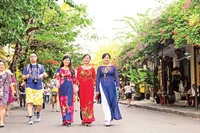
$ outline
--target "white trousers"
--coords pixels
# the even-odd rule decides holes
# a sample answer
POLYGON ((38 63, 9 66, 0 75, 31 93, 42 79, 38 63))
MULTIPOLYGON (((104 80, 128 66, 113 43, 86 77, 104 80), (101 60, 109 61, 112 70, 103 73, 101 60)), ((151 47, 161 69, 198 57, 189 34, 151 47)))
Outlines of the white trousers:
POLYGON ((100 84, 100 88, 101 98, 102 102, 101 100, 102 104, 101 102, 103 110, 103 113, 104 111, 106 125, 109 125, 111 121, 111 114, 109 106, 106 98, 103 90, 102 87, 101 82, 100 84))

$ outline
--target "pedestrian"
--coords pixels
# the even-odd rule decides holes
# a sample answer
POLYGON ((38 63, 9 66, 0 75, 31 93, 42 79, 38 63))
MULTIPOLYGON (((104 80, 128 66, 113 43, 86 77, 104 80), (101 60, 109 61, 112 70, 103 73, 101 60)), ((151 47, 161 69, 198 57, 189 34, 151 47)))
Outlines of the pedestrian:
POLYGON ((131 100, 132 96, 133 89, 130 85, 130 83, 129 81, 125 87, 124 87, 127 101, 127 107, 130 107, 131 100))
POLYGON ((20 105, 21 109, 23 106, 25 109, 26 105, 26 95, 25 91, 26 85, 27 80, 22 80, 24 81, 20 84, 19 89, 19 95, 20 93, 19 97, 20 101, 20 105), (22 103, 23 103, 23 104, 22 105, 22 103))
POLYGON ((120 99, 123 100, 124 100, 125 96, 125 94, 124 85, 123 87, 121 83, 120 85, 120 90, 119 88, 120 92, 120 99))
POLYGON ((130 81, 130 85, 132 88, 132 99, 131 97, 133 103, 134 100, 135 94, 135 84, 134 83, 130 81))
POLYGON ((118 73, 116 67, 110 64, 110 61, 111 57, 109 53, 104 53, 102 56, 104 63, 103 65, 98 67, 97 73, 96 86, 96 95, 101 94, 101 98, 103 110, 105 117, 106 126, 109 127, 111 124, 111 122, 113 119, 118 120, 122 119, 122 116, 121 116, 118 104, 117 95, 117 88, 119 88, 119 78, 118 73))
MULTIPOLYGON (((5 107, 6 107, 9 95, 9 89, 10 85, 12 87, 11 82, 12 82, 11 75, 7 72, 5 70, 5 62, 1 60, 0 61, 0 127, 4 127, 4 123, 5 107)), ((14 88, 10 88, 12 89, 14 88)))
POLYGON ((92 122, 95 121, 93 105, 94 103, 94 86, 96 77, 95 73, 95 69, 89 64, 91 60, 91 56, 89 54, 85 54, 83 57, 83 65, 78 67, 77 72, 77 79, 79 86, 79 90, 80 108, 80 114, 82 122, 82 125, 85 125, 90 127, 92 122))
POLYGON ((73 85, 75 78, 74 80, 75 74, 73 67, 72 69, 71 58, 67 55, 65 55, 62 60, 60 67, 60 68, 57 69, 57 73, 56 75, 57 81, 57 85, 59 89, 59 98, 61 111, 62 119, 62 125, 65 125, 70 126, 73 121, 74 112, 73 97, 73 85))
POLYGON ((50 87, 48 82, 44 88, 44 100, 46 104, 50 104, 49 103, 50 99, 49 101, 50 97, 50 87))
POLYGON ((16 87, 16 82, 12 72, 8 69, 8 70, 5 71, 11 75, 11 86, 9 88, 9 93, 8 98, 7 105, 6 109, 7 107, 6 116, 10 116, 10 109, 11 105, 15 100, 16 99, 17 101, 16 87))
MULTIPOLYGON (((42 87, 43 93, 43 100, 42 109, 45 109, 45 94, 44 93, 46 85, 43 81, 42 83, 42 87)), ((36 113, 37 112, 37 108, 35 108, 36 113)))
POLYGON ((26 100, 28 113, 29 119, 28 124, 31 125, 33 124, 32 111, 33 105, 34 105, 37 112, 36 111, 36 116, 38 123, 41 119, 41 115, 40 113, 42 108, 43 100, 43 93, 42 84, 42 80, 43 76, 44 78, 47 76, 43 75, 45 71, 43 65, 37 63, 37 56, 35 53, 31 53, 33 54, 30 54, 30 64, 24 67, 23 71, 23 75, 22 76, 23 80, 27 79, 26 89, 26 100))
POLYGON ((56 86, 56 82, 55 75, 54 77, 51 81, 51 86, 50 84, 51 88, 51 100, 52 108, 52 112, 54 112, 54 109, 56 103, 56 112, 59 112, 59 102, 58 91, 58 87, 56 86))
MULTIPOLYGON (((191 107, 195 107, 195 91, 196 85, 194 84, 192 84, 191 89, 188 90, 186 98, 186 102, 185 102, 183 106, 182 104, 182 107, 191 106, 191 107)), ((200 95, 199 94, 199 90, 197 87, 197 97, 199 97, 200 95)))

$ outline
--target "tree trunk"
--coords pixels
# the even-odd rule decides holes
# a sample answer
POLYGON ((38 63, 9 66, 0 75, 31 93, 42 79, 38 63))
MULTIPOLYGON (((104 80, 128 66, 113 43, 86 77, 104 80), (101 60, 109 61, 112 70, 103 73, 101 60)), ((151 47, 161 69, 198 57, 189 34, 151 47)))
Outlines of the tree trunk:
POLYGON ((14 74, 16 71, 17 61, 18 61, 20 54, 21 51, 19 43, 17 41, 15 48, 14 55, 13 56, 12 63, 11 63, 9 68, 14 74))

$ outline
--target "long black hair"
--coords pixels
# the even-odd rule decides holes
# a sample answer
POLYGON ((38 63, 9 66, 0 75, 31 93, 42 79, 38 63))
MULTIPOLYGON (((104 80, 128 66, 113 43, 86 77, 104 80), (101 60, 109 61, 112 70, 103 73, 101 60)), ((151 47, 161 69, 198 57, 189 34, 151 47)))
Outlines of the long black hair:
POLYGON ((66 55, 65 55, 62 60, 61 65, 60 63, 60 67, 63 67, 64 65, 63 61, 66 59, 69 59, 70 61, 69 66, 68 66, 72 76, 73 78, 75 76, 75 72, 73 68, 72 67, 71 60, 70 56, 66 55))

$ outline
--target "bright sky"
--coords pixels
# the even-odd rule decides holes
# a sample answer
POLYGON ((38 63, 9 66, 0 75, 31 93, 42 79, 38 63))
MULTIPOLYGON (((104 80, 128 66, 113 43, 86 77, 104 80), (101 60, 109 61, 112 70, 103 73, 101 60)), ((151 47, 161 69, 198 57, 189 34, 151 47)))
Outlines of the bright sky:
POLYGON ((119 22, 116 22, 113 20, 118 19, 122 19, 123 17, 124 16, 137 17, 136 14, 137 12, 142 13, 144 13, 148 8, 157 6, 156 5, 156 1, 154 0, 74 0, 76 4, 77 3, 82 3, 87 5, 88 7, 88 11, 91 16, 94 17, 94 27, 100 32, 110 39, 113 39, 114 37, 115 31, 111 29, 114 28, 119 27, 119 22))
MULTIPOLYGON (((108 39, 104 39, 97 41, 93 42, 89 41, 83 42, 83 40, 79 40, 82 42, 79 42, 85 46, 89 44, 90 50, 94 51, 95 50, 101 45, 105 45, 109 43, 114 37, 116 31, 112 28, 117 28, 122 26, 123 25, 118 22, 114 21, 114 20, 123 18, 123 16, 128 16, 136 18, 137 17, 137 13, 145 13, 145 11, 149 8, 156 8, 156 6, 159 6, 156 0, 72 0, 77 4, 83 4, 87 6, 89 15, 94 19, 93 27, 96 29, 97 34, 105 36, 108 39)), ((173 1, 171 0, 165 0, 168 1, 173 1)))
POLYGON ((113 39, 114 37, 115 32, 112 28, 120 27, 119 26, 119 22, 115 22, 114 20, 118 19, 122 19, 123 17, 124 16, 137 17, 136 12, 143 13, 149 8, 157 6, 156 5, 156 1, 154 0, 74 0, 75 3, 80 4, 78 3, 84 4, 88 6, 88 9, 89 15, 93 17, 94 19, 94 26, 99 32, 104 34, 108 39, 113 39))

